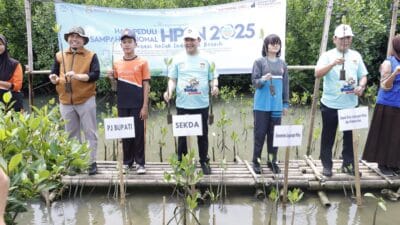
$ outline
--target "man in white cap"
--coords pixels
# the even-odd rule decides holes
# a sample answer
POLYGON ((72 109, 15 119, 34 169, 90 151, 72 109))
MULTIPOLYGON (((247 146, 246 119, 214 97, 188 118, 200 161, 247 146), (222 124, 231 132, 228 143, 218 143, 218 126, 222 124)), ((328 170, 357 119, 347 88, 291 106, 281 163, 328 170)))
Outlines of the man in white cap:
MULTIPOLYGON (((210 90, 213 96, 218 95, 218 74, 215 68, 215 64, 206 56, 200 52, 198 48, 200 44, 201 39, 198 31, 194 28, 189 28, 184 29, 183 36, 184 46, 186 51, 173 58, 173 63, 168 71, 169 80, 167 90, 164 94, 165 101, 169 102, 174 90, 176 90, 176 106, 178 115, 189 114, 201 114, 202 120, 202 127, 203 131, 202 135, 197 137, 200 161, 201 167, 204 174, 211 174, 211 169, 209 165, 208 150, 208 123, 209 96, 210 90)), ((182 160, 182 154, 187 154, 187 148, 186 137, 178 137, 178 160, 182 160)))
MULTIPOLYGON (((319 59, 315 68, 315 76, 320 78, 323 77, 323 92, 320 105, 323 125, 322 129, 320 153, 320 157, 323 167, 322 175, 332 177, 332 148, 335 140, 338 123, 338 110, 342 109, 353 108, 358 105, 358 97, 362 95, 366 87, 367 81, 367 76, 368 72, 360 54, 357 51, 350 49, 353 36, 352 28, 348 25, 342 24, 335 28, 333 39, 333 43, 337 47, 322 54, 319 59)), ((354 165, 353 148, 352 131, 343 131, 343 137, 342 157, 343 159, 341 171, 354 176, 354 165)))
POLYGON ((90 51, 83 46, 90 42, 82 27, 72 27, 69 32, 64 34, 64 38, 70 46, 63 52, 59 51, 56 55, 49 79, 55 85, 59 96, 61 117, 66 121, 65 127, 66 131, 70 133, 70 137, 74 137, 81 141, 81 130, 83 130, 85 136, 85 140, 89 142, 89 147, 91 151, 90 160, 89 175, 94 175, 97 171, 96 157, 97 153, 97 136, 96 105, 95 99, 96 91, 96 85, 95 81, 98 80, 100 73, 100 68, 98 59, 95 53, 90 51))

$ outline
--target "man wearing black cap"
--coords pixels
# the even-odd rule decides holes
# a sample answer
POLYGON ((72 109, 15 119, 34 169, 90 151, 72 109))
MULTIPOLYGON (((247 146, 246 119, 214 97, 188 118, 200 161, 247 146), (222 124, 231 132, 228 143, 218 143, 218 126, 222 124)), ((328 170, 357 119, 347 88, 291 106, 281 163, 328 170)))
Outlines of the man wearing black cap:
POLYGON ((51 70, 50 81, 55 85, 59 96, 61 117, 66 120, 65 129, 70 133, 70 137, 74 137, 81 141, 81 130, 83 130, 85 136, 85 140, 89 141, 89 146, 91 150, 90 160, 89 175, 94 175, 97 171, 96 159, 97 149, 97 139, 96 104, 95 100, 96 90, 96 86, 95 81, 99 78, 100 72, 100 68, 98 59, 95 53, 90 51, 84 47, 89 41, 82 27, 72 27, 69 32, 64 34, 64 38, 70 46, 63 52, 58 52, 51 70))
POLYGON ((112 81, 116 79, 117 81, 117 104, 119 117, 134 117, 135 134, 135 138, 126 138, 122 139, 123 147, 123 154, 124 172, 127 173, 132 167, 134 162, 136 162, 137 174, 143 174, 146 172, 145 167, 145 132, 144 134, 145 121, 148 115, 148 96, 150 89, 149 81, 150 79, 150 72, 147 60, 136 55, 135 50, 137 46, 136 40, 136 36, 133 30, 129 29, 124 29, 121 33, 121 47, 124 54, 123 59, 119 60, 114 63, 112 71, 108 71, 107 75, 112 81))

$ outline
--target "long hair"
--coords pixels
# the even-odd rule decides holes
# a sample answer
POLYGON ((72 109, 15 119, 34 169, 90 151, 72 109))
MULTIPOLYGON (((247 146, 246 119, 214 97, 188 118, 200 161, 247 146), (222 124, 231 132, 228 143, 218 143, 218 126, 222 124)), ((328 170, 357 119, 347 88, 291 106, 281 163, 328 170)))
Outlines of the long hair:
POLYGON ((5 48, 4 52, 0 55, 0 80, 4 81, 8 81, 11 77, 15 69, 18 64, 18 61, 9 57, 7 45, 7 40, 4 35, 0 34, 0 40, 3 44, 5 48))
POLYGON ((279 44, 280 46, 280 48, 276 55, 276 57, 280 57, 281 53, 281 51, 282 45, 281 40, 278 35, 274 34, 269 34, 264 40, 262 50, 262 55, 263 57, 267 56, 268 52, 268 45, 271 44, 279 44))
POLYGON ((392 55, 396 57, 399 61, 400 59, 400 36, 399 34, 395 36, 392 40, 392 55))

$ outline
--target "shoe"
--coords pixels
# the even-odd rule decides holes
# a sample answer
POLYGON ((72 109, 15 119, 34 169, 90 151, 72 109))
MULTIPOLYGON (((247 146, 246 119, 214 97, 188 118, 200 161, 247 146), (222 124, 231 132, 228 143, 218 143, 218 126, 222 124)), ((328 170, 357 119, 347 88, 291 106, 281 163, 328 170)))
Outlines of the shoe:
POLYGON ((390 168, 393 170, 394 176, 399 176, 400 174, 400 168, 398 167, 392 167, 394 168, 390 168))
POLYGON ((261 167, 259 163, 253 163, 253 169, 256 174, 261 174, 261 167))
POLYGON ((328 177, 332 177, 333 174, 331 169, 327 168, 324 167, 322 171, 322 175, 328 177))
POLYGON ((97 172, 97 163, 95 162, 91 164, 88 171, 88 175, 95 175, 97 172))
POLYGON ((201 163, 201 167, 204 175, 208 175, 211 174, 211 168, 209 164, 210 163, 201 163))
POLYGON ((378 165, 378 168, 383 175, 388 176, 394 176, 395 174, 395 172, 390 168, 385 165, 378 165))
POLYGON ((139 165, 137 168, 137 174, 145 174, 146 173, 146 169, 145 169, 144 165, 139 165))
POLYGON ((279 167, 276 162, 267 162, 268 169, 269 168, 270 168, 274 174, 279 174, 281 171, 279 167))
POLYGON ((128 174, 129 172, 132 168, 132 166, 128 165, 123 165, 122 172, 123 170, 123 174, 128 174))
MULTIPOLYGON (((355 172, 353 166, 342 166, 341 169, 342 173, 349 174, 347 175, 355 176, 355 172)), ((360 171, 359 174, 360 178, 362 175, 362 174, 360 171)))

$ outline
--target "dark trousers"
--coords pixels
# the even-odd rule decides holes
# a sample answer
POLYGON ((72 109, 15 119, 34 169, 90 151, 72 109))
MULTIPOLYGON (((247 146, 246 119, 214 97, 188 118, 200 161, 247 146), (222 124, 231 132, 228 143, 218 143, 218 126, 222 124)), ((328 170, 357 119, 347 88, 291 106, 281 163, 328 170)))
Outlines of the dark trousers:
POLYGON ((254 118, 254 138, 253 159, 253 163, 257 164, 259 157, 261 160, 261 155, 263 147, 265 140, 267 141, 267 148, 268 154, 272 154, 273 158, 271 159, 267 158, 267 161, 277 161, 276 154, 279 148, 273 147, 273 143, 274 125, 281 125, 281 117, 272 117, 272 112, 253 110, 254 118))
POLYGON ((139 119, 140 108, 136 109, 130 108, 118 108, 118 116, 123 117, 134 116, 135 134, 135 138, 126 138, 122 139, 123 149, 123 164, 126 165, 132 166, 135 161, 139 165, 144 166, 145 162, 145 150, 144 152, 145 145, 144 136, 145 138, 144 129, 144 120, 139 119))
MULTIPOLYGON (((190 114, 201 114, 202 122, 202 129, 203 135, 201 136, 197 136, 197 141, 199 152, 200 163, 206 163, 209 161, 208 154, 208 106, 207 108, 197 109, 189 109, 177 108, 177 114, 179 115, 190 114)), ((178 137, 178 160, 182 160, 182 154, 185 155, 187 154, 187 141, 185 136, 181 136, 183 137, 178 137)))
MULTIPOLYGON (((321 103, 321 108, 320 106, 322 116, 322 120, 323 124, 322 129, 321 143, 320 152, 320 157, 322 164, 324 168, 332 169, 333 164, 332 161, 332 148, 335 140, 338 123, 338 110, 330 108, 326 106, 321 103)), ((342 150, 343 166, 353 165, 354 161, 353 149, 352 138, 352 130, 348 131, 343 131, 343 145, 342 150)))

